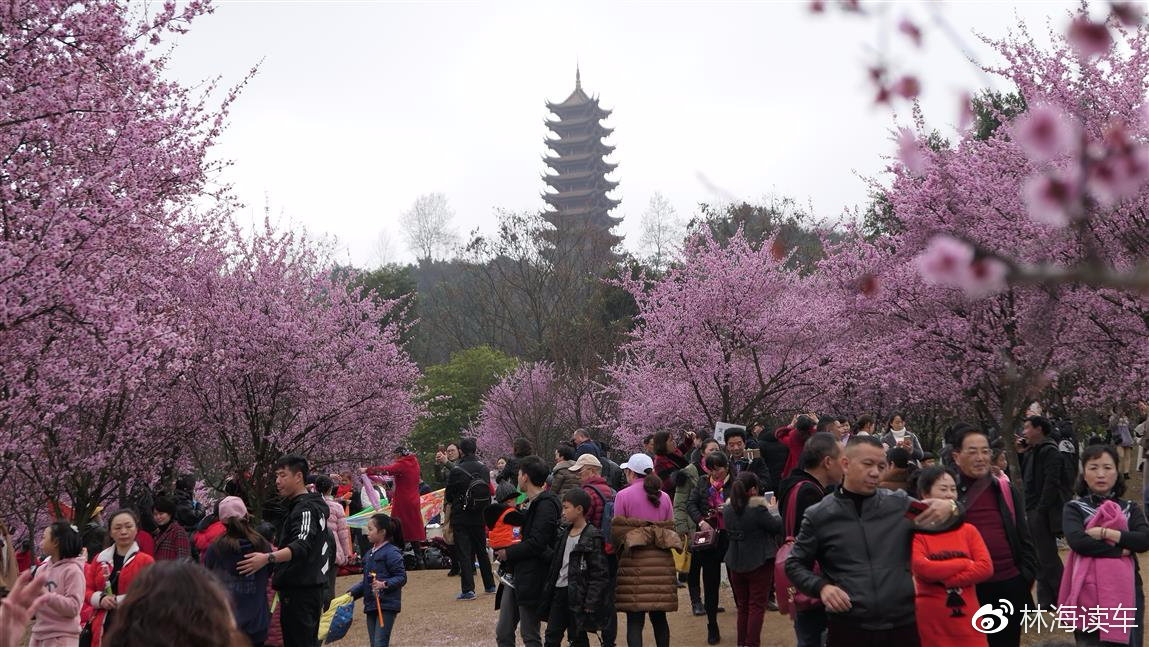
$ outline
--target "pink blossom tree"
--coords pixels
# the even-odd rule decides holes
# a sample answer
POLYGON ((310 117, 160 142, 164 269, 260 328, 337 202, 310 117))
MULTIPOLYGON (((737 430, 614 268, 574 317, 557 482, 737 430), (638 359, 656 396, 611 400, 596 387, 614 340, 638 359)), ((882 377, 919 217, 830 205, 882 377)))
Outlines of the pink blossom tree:
POLYGON ((717 422, 747 423, 762 415, 801 409, 820 394, 824 387, 816 377, 819 367, 833 359, 828 343, 841 328, 840 321, 815 289, 813 280, 785 267, 787 258, 770 239, 755 249, 739 231, 726 245, 703 233, 688 243, 681 266, 672 267, 661 279, 648 286, 642 278, 619 282, 638 303, 637 326, 631 341, 623 347, 623 358, 610 368, 611 389, 618 401, 618 439, 635 448, 645 434, 662 429, 708 430, 717 422))
MULTIPOLYGON (((1000 40, 982 39, 1007 60, 1004 66, 973 64, 1012 83, 1030 109, 1008 129, 1027 164, 1012 169, 1024 177, 1017 187, 1025 199, 1022 212, 1002 214, 1002 226, 1009 227, 1013 217, 1023 213, 1049 228, 1070 228, 1082 247, 1073 256, 1018 259, 1009 248, 957 227, 933 234, 946 237, 930 247, 926 267, 947 270, 927 272, 935 280, 982 293, 1001 288, 1005 282, 1051 286, 1065 283, 1143 292, 1149 288, 1149 263, 1145 263, 1144 242, 1127 234, 1141 224, 1134 215, 1149 178, 1149 150, 1145 143, 1145 70, 1148 54, 1144 7, 1132 2, 1106 2, 1107 14, 1098 21, 1085 1, 1064 15, 1064 28, 1047 51, 1039 48, 1021 23, 1016 34, 1000 40), (1111 241, 1116 229, 1124 233, 1118 247, 1137 246, 1134 258, 1114 258, 1104 244, 1111 241), (967 260, 954 264, 955 254, 967 260)), ((867 69, 877 103, 892 106, 916 101, 925 72, 898 67, 919 58, 894 55, 888 50, 896 39, 883 39, 867 69)), ((837 3, 845 11, 886 21, 898 17, 897 30, 914 49, 923 47, 927 31, 906 13, 870 12, 865 3, 850 1, 837 3)), ((911 132, 903 129, 898 139, 898 156, 911 172, 919 175, 928 161, 921 144, 915 146, 911 132)), ((939 5, 923 5, 922 10, 966 52, 939 5)), ((965 130, 973 117, 969 91, 960 95, 957 123, 965 130)), ((829 4, 819 1, 810 4, 814 13, 823 13, 829 4)))
POLYGON ((218 166, 205 158, 235 95, 229 92, 220 106, 209 110, 206 97, 162 78, 166 59, 153 50, 162 39, 178 33, 207 6, 198 0, 179 8, 171 1, 151 16, 129 10, 127 3, 105 0, 80 4, 58 0, 37 0, 0 6, 0 78, 5 89, 0 115, 0 305, 0 424, 6 431, 1 450, 19 483, 4 482, 3 490, 20 495, 28 506, 67 498, 80 522, 134 479, 151 480, 175 445, 161 424, 164 393, 186 361, 189 339, 180 310, 182 286, 194 281, 194 250, 215 216, 205 212, 209 176, 218 166))
POLYGON ((1149 338, 1144 297, 1135 291, 1145 255, 1146 233, 1144 181, 1149 175, 1141 142, 1147 133, 1142 113, 1149 70, 1149 37, 1143 30, 1127 34, 1128 49, 1084 54, 1070 35, 1042 50, 1021 27, 1016 34, 991 43, 1007 63, 989 70, 1015 85, 1030 109, 983 139, 964 136, 952 147, 921 139, 910 157, 900 141, 902 163, 891 166, 894 181, 885 194, 893 209, 896 231, 869 243, 858 241, 842 248, 823 264, 822 274, 853 300, 856 369, 865 375, 866 366, 881 366, 888 379, 877 382, 911 403, 921 397, 1000 430, 1015 430, 1029 400, 1054 398, 1086 407, 1143 390, 1149 338))
POLYGON ((333 264, 319 253, 315 245, 290 233, 277 233, 267 223, 251 237, 233 234, 234 252, 222 273, 202 284, 199 308, 192 313, 196 360, 181 381, 176 404, 187 419, 186 429, 198 439, 188 447, 202 473, 221 478, 231 474, 247 474, 256 507, 274 493, 273 463, 284 453, 301 453, 317 467, 351 468, 384 461, 411 430, 419 410, 411 396, 419 371, 399 344, 402 317, 393 316, 401 304, 348 288, 353 277, 331 272, 333 264))
POLYGON ((614 401, 601 385, 593 381, 589 372, 561 369, 547 362, 522 363, 485 395, 478 423, 470 433, 476 439, 480 453, 491 459, 510 453, 513 441, 519 437, 529 440, 537 453, 547 459, 561 440, 570 439, 574 430, 581 428, 598 440, 611 441, 614 401))

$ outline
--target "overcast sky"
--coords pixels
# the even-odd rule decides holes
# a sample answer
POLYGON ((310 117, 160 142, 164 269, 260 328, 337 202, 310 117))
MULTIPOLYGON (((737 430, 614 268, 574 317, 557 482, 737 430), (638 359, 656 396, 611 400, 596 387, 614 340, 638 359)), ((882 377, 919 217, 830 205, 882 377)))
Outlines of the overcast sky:
MULTIPOLYGON (((225 177, 249 208, 240 217, 257 218, 267 198, 279 224, 335 239, 338 259, 369 267, 380 260, 377 240, 382 233, 391 239, 389 261, 411 260, 398 228, 398 217, 420 193, 443 192, 455 210, 458 230, 492 229, 496 208, 541 210, 546 100, 561 101, 573 90, 576 61, 581 68, 584 89, 610 110, 619 209, 629 249, 637 245, 639 219, 655 191, 666 196, 685 220, 700 202, 782 195, 813 204, 817 216, 830 220, 866 203, 866 177, 879 177, 893 148, 888 131, 911 117, 872 106, 864 69, 882 40, 881 23, 891 30, 903 14, 928 27, 924 51, 915 50, 896 34, 887 35, 888 55, 903 69, 924 72, 923 106, 930 124, 945 131, 956 122, 959 92, 989 84, 931 21, 925 6, 907 2, 875 5, 888 19, 863 21, 836 11, 816 18, 802 2, 298 2, 216 1, 216 12, 197 21, 176 50, 170 69, 175 78, 192 84, 217 74, 233 84, 262 59, 259 73, 241 95, 216 154, 235 161, 225 177)), ((972 33, 1002 36, 1021 19, 1040 37, 1048 20, 1062 30, 1073 2, 951 2, 942 12, 951 28, 983 63, 996 60, 972 33)))

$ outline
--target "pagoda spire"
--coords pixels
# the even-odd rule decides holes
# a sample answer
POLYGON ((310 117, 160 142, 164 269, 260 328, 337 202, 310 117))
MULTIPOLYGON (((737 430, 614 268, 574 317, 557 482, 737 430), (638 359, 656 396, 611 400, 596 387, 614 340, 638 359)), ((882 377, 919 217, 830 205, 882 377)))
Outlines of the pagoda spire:
MULTIPOLYGON (((597 97, 590 97, 581 86, 581 69, 576 61, 576 83, 574 91, 561 103, 547 102, 547 108, 553 116, 545 121, 550 135, 544 140, 551 153, 543 158, 550 171, 544 174, 543 179, 548 188, 541 196, 550 207, 542 216, 553 228, 544 234, 555 252, 577 252, 574 256, 592 263, 597 272, 619 260, 615 250, 623 238, 611 232, 621 220, 609 214, 620 202, 607 195, 619 185, 607 177, 617 166, 605 160, 615 148, 603 141, 613 131, 601 123, 611 112, 600 107, 597 97)), ((559 253, 553 258, 572 258, 570 254, 559 253)))

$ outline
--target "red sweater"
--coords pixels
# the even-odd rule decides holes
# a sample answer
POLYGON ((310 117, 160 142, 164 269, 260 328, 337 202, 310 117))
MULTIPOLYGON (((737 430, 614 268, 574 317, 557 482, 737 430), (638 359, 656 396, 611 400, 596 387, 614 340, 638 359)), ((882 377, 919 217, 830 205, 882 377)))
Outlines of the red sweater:
POLYGON ((195 533, 194 542, 198 552, 201 564, 208 549, 215 540, 226 533, 226 526, 217 520, 212 523, 202 531, 195 533))
POLYGON ((779 429, 775 432, 777 439, 788 447, 789 451, 782 475, 778 480, 788 478, 792 471, 798 467, 799 459, 809 434, 800 434, 796 428, 790 426, 786 426, 779 429))
MULTIPOLYGON (((965 519, 966 523, 973 526, 979 531, 992 559, 994 572, 989 581, 994 582, 1003 581, 1018 576, 1020 572, 1015 562, 1003 521, 998 499, 993 484, 986 488, 972 501, 968 503, 965 519)), ((1011 492, 1006 491, 1003 496, 1011 496, 1011 492)))
POLYGON ((155 549, 153 536, 146 532, 138 532, 136 542, 140 551, 145 554, 150 556, 154 556, 155 549))
POLYGON ((977 529, 966 522, 959 527, 950 531, 934 534, 916 533, 914 538, 911 567, 916 587, 916 619, 922 645, 933 645, 949 647, 986 647, 986 636, 973 628, 970 620, 979 607, 974 585, 987 580, 993 573, 993 565, 988 551, 977 529), (953 616, 954 608, 947 606, 947 588, 960 588, 964 606, 957 607, 961 616, 953 616))

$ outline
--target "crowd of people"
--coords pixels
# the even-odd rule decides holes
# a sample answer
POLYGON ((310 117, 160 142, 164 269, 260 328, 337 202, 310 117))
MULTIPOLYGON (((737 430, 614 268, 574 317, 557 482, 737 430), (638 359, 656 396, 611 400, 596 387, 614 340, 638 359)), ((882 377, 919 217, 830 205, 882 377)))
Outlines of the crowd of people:
MULTIPOLYGON (((524 438, 488 469, 472 437, 444 445, 436 455, 433 475, 443 486, 444 509, 432 527, 441 529, 462 603, 491 596, 498 647, 588 645, 591 633, 606 647, 617 645, 621 622, 627 647, 641 647, 648 620, 656 647, 671 645, 669 614, 677 612, 683 588, 694 616, 705 617, 708 644, 721 644, 719 591, 725 573, 733 593, 737 647, 759 646, 768 612, 786 613, 799 647, 953 645, 1017 646, 1033 612, 1043 611, 1073 630, 1078 645, 1141 644, 1144 598, 1136 554, 1149 550, 1149 526, 1140 503, 1124 498, 1130 463, 1141 457, 1121 450, 1123 420, 1114 418, 1115 433, 1090 437, 1080 449, 1073 433, 1033 409, 1015 438, 1021 473, 1011 474, 1001 437, 966 423, 952 424, 935 456, 897 413, 879 428, 875 418, 799 415, 777 430, 758 423, 714 433, 660 431, 649 436, 620 464, 583 429, 551 449, 547 461, 524 438), (1104 608, 1128 612, 1099 622, 1085 611, 1104 608), (976 617, 989 609, 1000 626, 989 627, 976 617)), ((408 568, 421 566, 430 544, 419 497, 428 490, 415 455, 400 446, 391 464, 365 468, 359 484, 352 475, 312 475, 306 457, 287 454, 276 465, 277 502, 262 502, 259 522, 249 513, 242 479, 232 479, 210 513, 193 496, 194 480, 178 480, 172 493, 145 493, 106 519, 79 529, 63 519, 43 528, 36 558, 22 570, 6 536, 1 575, 8 590, 0 620, 0 645, 16 645, 27 632, 30 647, 171 645, 319 645, 320 617, 332 608, 340 568, 362 573, 346 593, 360 600, 372 647, 387 647, 400 611, 408 568), (346 515, 379 502, 370 476, 387 477, 390 514, 373 513, 364 530, 349 531, 346 515)), ((1129 431, 1131 442, 1145 431, 1145 422, 1129 431)))
MULTIPOLYGON (((275 465, 276 500, 263 502, 261 524, 249 513, 242 481, 229 479, 222 497, 209 514, 193 496, 194 479, 179 479, 172 494, 139 493, 131 506, 118 509, 106 519, 78 528, 66 519, 44 528, 38 554, 19 575, 7 575, 0 625, 0 647, 21 645, 27 632, 29 647, 233 647, 312 647, 319 644, 321 615, 335 598, 337 569, 349 561, 352 549, 343 505, 335 500, 335 482, 327 475, 312 475, 306 457, 285 454, 275 465)), ((362 579, 346 593, 361 599, 372 647, 386 646, 401 605, 401 590, 406 581, 401 520, 379 512, 370 517, 364 533, 368 548, 362 554, 362 579)), ((5 563, 11 558, 11 540, 6 535, 5 563)))

